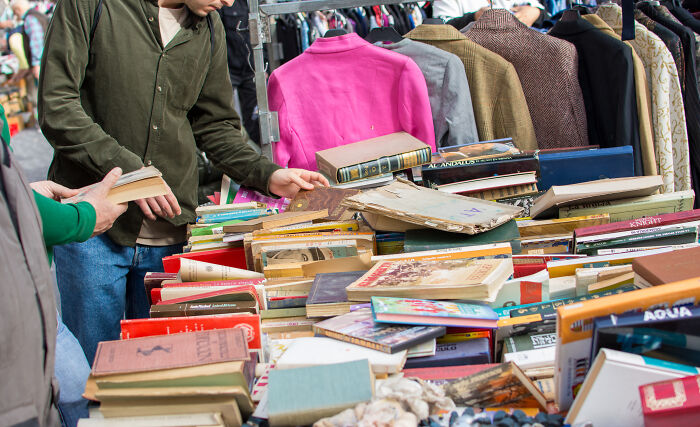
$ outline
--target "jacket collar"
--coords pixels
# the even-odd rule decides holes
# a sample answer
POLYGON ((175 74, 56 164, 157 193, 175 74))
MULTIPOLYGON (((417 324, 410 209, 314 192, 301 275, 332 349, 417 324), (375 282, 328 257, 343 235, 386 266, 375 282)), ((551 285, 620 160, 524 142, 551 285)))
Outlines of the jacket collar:
POLYGON ((421 40, 447 41, 454 40, 462 40, 467 38, 462 34, 453 26, 446 24, 423 24, 416 27, 405 36, 412 39, 421 40))
POLYGON ((474 24, 473 29, 494 29, 502 31, 504 30, 529 29, 526 25, 521 22, 511 13, 505 9, 487 9, 482 15, 474 24))
POLYGON ((598 31, 593 25, 582 18, 578 18, 577 20, 571 21, 567 21, 559 20, 550 32, 553 35, 572 35, 584 33, 590 31, 598 31))
MULTIPOLYGON (((198 32, 202 30, 206 24, 205 19, 193 13, 184 5, 187 9, 187 17, 183 24, 184 27, 198 32)), ((157 8, 159 7, 158 0, 143 0, 147 3, 149 3, 157 8)), ((213 13, 219 13, 214 11, 213 13)))
POLYGON ((306 51, 307 52, 317 54, 336 53, 369 46, 373 46, 371 44, 360 37, 355 33, 350 33, 344 35, 326 38, 321 37, 316 39, 306 51))

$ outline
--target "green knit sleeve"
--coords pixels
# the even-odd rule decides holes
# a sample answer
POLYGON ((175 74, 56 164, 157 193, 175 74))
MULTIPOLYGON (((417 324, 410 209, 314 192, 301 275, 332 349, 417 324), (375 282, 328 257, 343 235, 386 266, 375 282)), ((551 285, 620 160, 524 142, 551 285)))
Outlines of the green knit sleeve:
POLYGON ((44 241, 46 246, 49 251, 54 246, 75 242, 83 242, 90 238, 94 230, 96 222, 96 215, 95 210, 92 205, 87 202, 82 202, 75 204, 64 204, 34 192, 36 202, 42 220, 44 241))

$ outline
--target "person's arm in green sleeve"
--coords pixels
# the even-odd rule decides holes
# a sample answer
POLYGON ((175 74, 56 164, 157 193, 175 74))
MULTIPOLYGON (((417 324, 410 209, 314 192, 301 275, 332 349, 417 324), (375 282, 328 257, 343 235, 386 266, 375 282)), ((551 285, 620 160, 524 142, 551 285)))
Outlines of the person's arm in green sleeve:
POLYGON ((42 221, 44 241, 48 251, 54 246, 70 243, 86 241, 92 236, 96 222, 96 213, 94 208, 89 202, 80 202, 76 204, 63 204, 40 194, 35 191, 34 193, 35 199, 42 221))

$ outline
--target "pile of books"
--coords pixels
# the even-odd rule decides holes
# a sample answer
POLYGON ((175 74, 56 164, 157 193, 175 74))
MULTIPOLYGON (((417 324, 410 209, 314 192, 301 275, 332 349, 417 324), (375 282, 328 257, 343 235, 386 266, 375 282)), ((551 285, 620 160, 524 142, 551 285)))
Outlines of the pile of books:
MULTIPOLYGON (((268 421, 272 426, 312 424, 327 417, 383 399, 382 386, 400 376, 416 379, 415 388, 426 383, 459 408, 470 408, 469 423, 504 418, 501 412, 542 424, 655 425, 698 417, 700 278, 698 233, 700 210, 692 210, 694 192, 658 193, 660 178, 626 176, 563 184, 552 180, 551 163, 629 157, 627 150, 590 149, 541 153, 518 153, 506 141, 486 147, 459 148, 439 155, 466 157, 460 168, 477 170, 485 164, 508 164, 508 157, 535 159, 540 168, 514 172, 534 175, 542 194, 533 200, 529 215, 523 207, 472 197, 414 184, 420 168, 424 182, 430 182, 429 165, 413 169, 412 173, 379 187, 355 189, 332 187, 300 192, 283 213, 271 210, 254 218, 221 224, 222 241, 236 237, 237 245, 188 251, 163 259, 165 272, 149 273, 144 282, 152 303, 151 318, 122 321, 122 342, 103 343, 93 366, 105 366, 105 351, 169 352, 169 338, 240 331, 245 352, 227 352, 233 359, 171 367, 130 363, 127 371, 94 371, 85 394, 102 403, 98 413, 107 418, 160 416, 181 401, 181 413, 191 414, 178 425, 238 425, 268 421), (241 375, 226 376, 225 384, 209 382, 221 363, 240 364, 241 375), (193 406, 219 394, 223 406, 193 406), (246 377, 255 363, 255 381, 246 377)), ((443 408, 430 413, 432 422, 445 425, 452 416, 443 408)), ((197 353, 198 340, 190 337, 182 345, 197 353)), ((225 208, 235 214, 245 210, 235 202, 225 208)), ((169 425, 164 417, 151 425, 169 425)), ((360 180, 369 177, 355 168, 360 180)))

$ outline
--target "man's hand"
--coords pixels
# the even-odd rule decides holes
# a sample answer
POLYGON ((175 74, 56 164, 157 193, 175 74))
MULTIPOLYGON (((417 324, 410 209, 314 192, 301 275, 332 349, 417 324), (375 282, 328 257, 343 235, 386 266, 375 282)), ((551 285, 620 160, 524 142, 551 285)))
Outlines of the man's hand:
POLYGON ((136 200, 135 203, 139 206, 146 217, 150 220, 155 221, 157 216, 165 218, 173 218, 176 216, 181 214, 181 210, 178 202, 168 185, 168 192, 165 196, 160 196, 144 199, 136 200))
POLYGON ((524 5, 520 6, 516 6, 511 9, 515 16, 517 18, 524 24, 530 27, 538 20, 540 16, 541 10, 535 7, 528 5, 524 5))
POLYGON ((52 181, 38 181, 29 184, 31 188, 38 193, 48 198, 58 201, 65 198, 69 198, 79 194, 80 190, 76 189, 70 189, 52 181))
POLYGON ((100 183, 86 193, 82 201, 86 201, 94 207, 96 214, 96 224, 93 232, 93 236, 100 234, 110 229, 117 218, 127 210, 127 204, 115 204, 107 200, 106 196, 122 174, 121 168, 115 168, 110 171, 100 183))
POLYGON ((300 189, 311 190, 318 186, 329 186, 328 180, 324 176, 317 172, 313 172, 303 169, 292 168, 288 169, 279 169, 272 174, 269 181, 269 191, 279 196, 291 199, 295 197, 297 193, 300 189))

